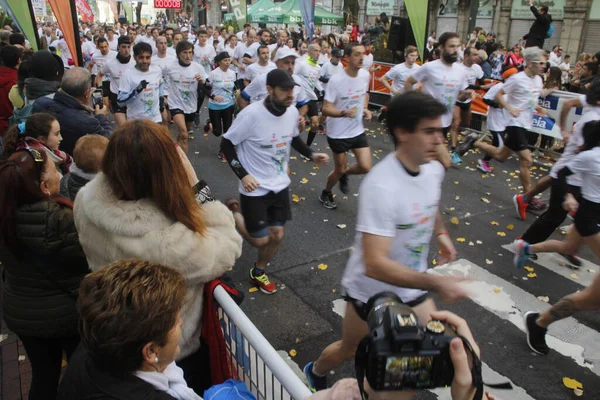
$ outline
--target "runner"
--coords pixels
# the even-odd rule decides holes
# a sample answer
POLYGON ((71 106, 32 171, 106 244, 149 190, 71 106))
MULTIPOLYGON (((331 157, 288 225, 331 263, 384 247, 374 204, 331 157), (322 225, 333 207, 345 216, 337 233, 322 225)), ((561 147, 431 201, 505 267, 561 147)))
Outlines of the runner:
MULTIPOLYGON (((342 53, 340 49, 334 48, 331 53, 331 58, 322 66, 321 70, 321 74, 319 78, 324 91, 326 92, 328 83, 333 76, 344 71, 344 65, 340 62, 342 57, 342 53)), ((321 116, 322 122, 324 122, 325 118, 324 116, 321 116)))
MULTIPOLYGON (((524 193, 531 189, 530 169, 532 165, 532 156, 527 144, 527 133, 532 127, 533 114, 535 110, 542 115, 546 115, 545 109, 538 104, 538 99, 542 91, 543 83, 540 76, 546 65, 545 51, 533 46, 524 50, 523 54, 526 65, 525 70, 512 76, 505 82, 504 86, 496 95, 496 101, 506 109, 507 123, 504 147, 500 149, 478 140, 478 134, 470 134, 457 149, 458 155, 462 157, 468 150, 475 147, 490 155, 499 162, 504 162, 513 152, 518 155, 520 164, 520 172, 519 176, 524 193), (505 101, 504 94, 508 95, 505 101)), ((526 199, 530 207, 541 210, 543 206, 536 198, 526 199)))
MULTIPOLYGON (((198 32, 198 40, 193 48, 193 61, 201 65, 207 73, 213 69, 214 63, 214 58, 216 55, 215 49, 209 39, 211 38, 206 30, 200 29, 198 32)), ((201 109, 205 98, 203 91, 198 88, 199 94, 197 98, 197 109, 194 116, 193 122, 195 127, 200 126, 200 119, 201 109)))
POLYGON ((305 94, 309 101, 307 114, 310 120, 310 128, 306 143, 309 147, 314 140, 319 130, 319 110, 317 93, 322 96, 323 88, 319 80, 321 73, 321 68, 317 62, 320 50, 320 45, 313 43, 308 46, 308 57, 304 60, 299 62, 296 66, 294 73, 300 80, 301 87, 305 92, 305 94))
POLYGON ((109 26, 105 29, 106 34, 106 38, 108 42, 110 51, 114 51, 117 52, 118 50, 118 40, 119 34, 115 35, 114 28, 109 26))
POLYGON ((361 68, 365 47, 355 42, 347 45, 343 55, 348 63, 343 72, 332 77, 329 82, 327 91, 324 98, 322 113, 327 117, 327 140, 333 156, 334 164, 334 169, 328 176, 325 188, 320 195, 319 199, 325 208, 332 209, 338 208, 331 190, 339 181, 341 193, 348 194, 348 175, 366 174, 371 168, 372 163, 370 150, 364 130, 363 119, 371 120, 371 113, 368 109, 369 99, 368 91, 370 78, 369 73, 361 68), (352 151, 356 158, 356 163, 348 167, 347 151, 352 151))
POLYGON ((277 290, 275 283, 271 282, 264 270, 277 252, 284 234, 284 225, 291 217, 291 207, 289 189, 290 179, 287 173, 287 166, 289 159, 290 145, 297 151, 317 163, 327 163, 329 158, 326 154, 313 152, 300 138, 297 123, 299 114, 296 108, 291 106, 294 99, 293 89, 297 84, 286 71, 275 69, 267 74, 267 84, 269 95, 263 102, 251 104, 240 113, 227 132, 223 136, 221 148, 233 171, 239 179, 240 204, 233 197, 225 201, 234 214, 238 230, 251 245, 258 249, 258 258, 249 273, 251 281, 264 293, 273 295, 277 290))
POLYGON ((327 388, 326 377, 330 371, 355 356, 357 345, 368 333, 366 302, 371 296, 384 291, 395 292, 406 305, 412 308, 421 322, 428 321, 437 307, 428 292, 436 292, 444 302, 452 302, 467 297, 467 293, 459 283, 467 278, 442 276, 427 273, 429 245, 434 234, 441 255, 438 264, 454 261, 456 252, 438 209, 441 196, 441 187, 445 172, 443 166, 436 160, 438 147, 442 140, 442 127, 441 118, 447 111, 447 107, 428 95, 414 91, 393 97, 388 107, 389 113, 387 120, 388 130, 396 146, 396 150, 378 163, 362 182, 358 202, 357 230, 353 248, 342 279, 346 302, 345 315, 343 320, 341 340, 328 346, 315 362, 309 362, 304 369, 311 391, 318 391, 327 388))
POLYGON ((134 46, 133 50, 135 62, 135 67, 125 71, 119 85, 119 91, 117 99, 118 106, 127 107, 126 115, 128 120, 145 119, 160 123, 162 119, 160 112, 160 96, 162 95, 163 85, 162 72, 160 68, 151 65, 152 51, 152 47, 147 43, 142 41, 134 46))
POLYGON ((193 53, 194 47, 190 42, 183 40, 178 43, 176 48, 177 60, 172 61, 165 69, 164 76, 169 95, 167 101, 173 121, 178 131, 177 143, 187 155, 189 134, 193 133, 192 126, 199 102, 198 83, 203 84, 207 78, 209 76, 201 65, 193 60, 193 53))
POLYGON ((255 43, 256 33, 255 29, 250 29, 247 34, 246 42, 241 42, 236 49, 235 53, 233 57, 233 63, 238 69, 237 81, 237 86, 241 91, 245 86, 246 70, 248 66, 254 62, 249 58, 244 57, 250 54, 250 47, 255 43))
POLYGON ((404 92, 404 86, 406 78, 419 69, 421 65, 415 64, 418 57, 418 49, 414 46, 407 46, 404 51, 405 62, 397 65, 392 68, 378 80, 389 90, 392 95, 400 94, 404 92), (388 80, 392 80, 392 85, 389 84, 388 80))
POLYGON ((124 35, 119 37, 118 42, 119 51, 115 58, 105 63, 100 70, 98 75, 101 80, 104 75, 108 75, 110 79, 109 92, 109 101, 111 110, 113 114, 118 127, 126 122, 126 117, 127 107, 122 107, 118 105, 117 98, 119 91, 120 81, 124 73, 129 69, 135 67, 135 61, 131 55, 131 41, 129 37, 124 35))
MULTIPOLYGON (((235 73, 229 68, 231 59, 228 53, 224 51, 219 54, 215 57, 215 63, 219 66, 208 74, 208 81, 212 87, 211 92, 207 94, 209 98, 208 105, 209 118, 212 126, 212 131, 215 136, 219 137, 225 132, 227 132, 233 121, 235 94, 235 73)), ((218 157, 224 159, 222 152, 219 152, 218 157)))
MULTIPOLYGON (((166 66, 176 60, 176 57, 170 56, 167 52, 168 49, 167 44, 167 38, 164 36, 159 36, 156 40, 156 55, 152 56, 151 65, 159 67, 163 76, 165 75, 166 66)), ((160 99, 160 109, 162 121, 163 125, 167 125, 170 119, 167 105, 165 103, 165 98, 168 97, 168 89, 164 86, 163 94, 160 99)))
POLYGON ((272 62, 270 60, 269 48, 264 45, 260 45, 257 50, 258 57, 258 61, 247 66, 246 70, 245 79, 245 86, 248 86, 252 80, 261 75, 267 73, 272 70, 276 68, 276 65, 272 62))
POLYGON ((101 87, 102 91, 104 106, 109 107, 110 80, 110 76, 106 75, 102 76, 100 72, 102 68, 107 62, 116 58, 117 52, 110 50, 108 40, 102 37, 98 39, 97 50, 92 55, 89 65, 93 79, 93 83, 95 87, 101 87))

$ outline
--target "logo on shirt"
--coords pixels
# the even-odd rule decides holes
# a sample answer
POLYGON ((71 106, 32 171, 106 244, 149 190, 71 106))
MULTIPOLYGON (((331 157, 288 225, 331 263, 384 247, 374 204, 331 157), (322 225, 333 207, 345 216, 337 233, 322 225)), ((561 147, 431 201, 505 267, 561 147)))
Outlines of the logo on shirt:
POLYGON ((414 228, 417 225, 413 223, 411 224, 398 224, 396 225, 396 229, 401 230, 406 230, 414 228))

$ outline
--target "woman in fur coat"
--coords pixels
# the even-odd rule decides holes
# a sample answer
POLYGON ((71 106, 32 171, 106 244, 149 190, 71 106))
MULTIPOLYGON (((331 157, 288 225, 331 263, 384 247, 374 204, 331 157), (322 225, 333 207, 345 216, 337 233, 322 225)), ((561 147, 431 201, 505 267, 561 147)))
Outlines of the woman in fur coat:
POLYGON ((209 201, 203 204, 198 203, 181 158, 166 128, 152 121, 130 121, 115 131, 109 143, 103 160, 102 171, 79 192, 74 210, 76 227, 90 267, 94 271, 115 261, 133 258, 174 267, 183 273, 188 287, 182 312, 183 319, 181 349, 177 362, 183 368, 188 385, 200 393, 205 373, 198 370, 202 313, 203 285, 207 282, 223 274, 241 254, 242 239, 236 230, 232 213, 219 201, 209 201))

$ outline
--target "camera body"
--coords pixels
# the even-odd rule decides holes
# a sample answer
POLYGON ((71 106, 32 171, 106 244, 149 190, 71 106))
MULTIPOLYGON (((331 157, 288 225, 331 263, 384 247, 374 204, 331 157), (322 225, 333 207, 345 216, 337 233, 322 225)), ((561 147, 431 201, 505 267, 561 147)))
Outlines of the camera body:
POLYGON ((394 293, 386 292, 373 296, 368 303, 368 324, 370 332, 367 340, 366 353, 362 358, 365 364, 366 377, 371 387, 376 391, 412 390, 450 386, 454 376, 454 369, 450 356, 450 341, 456 337, 456 333, 448 326, 437 320, 430 321, 424 326, 420 325, 416 315, 411 308, 402 303, 394 293))

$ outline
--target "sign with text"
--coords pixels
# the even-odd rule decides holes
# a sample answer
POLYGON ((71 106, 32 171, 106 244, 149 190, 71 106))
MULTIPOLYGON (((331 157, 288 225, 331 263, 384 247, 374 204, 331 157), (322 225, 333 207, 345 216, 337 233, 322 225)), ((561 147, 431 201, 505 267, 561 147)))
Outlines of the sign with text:
POLYGON ((154 0, 154 8, 165 8, 174 9, 181 8, 181 0, 154 0))
MULTIPOLYGON (((564 102, 567 100, 578 96, 577 94, 561 91, 556 91, 546 97, 538 99, 538 104, 546 110, 547 116, 534 115, 532 123, 533 127, 530 131, 563 140, 558 124, 559 114, 564 102)), ((582 114, 582 109, 571 109, 567 117, 566 128, 570 131, 575 123, 579 120, 582 114)))
MULTIPOLYGON (((532 12, 529 5, 529 0, 513 0, 511 11, 511 19, 526 19, 533 20, 535 17, 532 12)), ((549 7, 549 13, 552 17, 553 20, 564 20, 564 9, 566 0, 556 0, 546 1, 534 0, 534 6, 539 9, 543 4, 549 7)))
POLYGON ((458 4, 457 6, 458 1, 456 0, 440 0, 438 8, 438 16, 441 17, 457 17, 458 15, 458 4))
POLYGON ((379 16, 384 11, 390 18, 394 13, 394 6, 395 0, 367 0, 366 9, 366 14, 370 16, 379 16))
POLYGON ((39 18, 45 17, 46 15, 46 1, 44 0, 31 0, 31 2, 35 16, 39 18))
POLYGON ((479 5, 477 14, 477 18, 493 18, 494 12, 494 6, 495 0, 479 0, 479 5))

